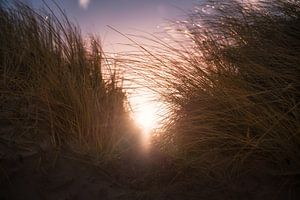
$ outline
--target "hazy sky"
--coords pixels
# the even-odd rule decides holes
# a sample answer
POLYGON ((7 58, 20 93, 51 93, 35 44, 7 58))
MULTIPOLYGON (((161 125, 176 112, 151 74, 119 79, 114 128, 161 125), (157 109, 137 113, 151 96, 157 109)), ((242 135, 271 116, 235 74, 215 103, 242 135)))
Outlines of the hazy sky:
MULTIPOLYGON (((125 38, 107 27, 108 24, 123 33, 138 33, 135 29, 151 33, 161 31, 161 26, 165 21, 170 20, 183 19, 184 11, 191 10, 198 0, 55 0, 63 9, 72 21, 78 22, 84 34, 85 33, 92 33, 100 35, 102 40, 107 48, 108 49, 113 49, 116 45, 114 44, 121 42, 126 42, 125 38)), ((41 7, 43 4, 42 0, 22 0, 29 3, 36 7, 41 7)), ((53 5, 50 0, 45 0, 49 5, 53 5)))

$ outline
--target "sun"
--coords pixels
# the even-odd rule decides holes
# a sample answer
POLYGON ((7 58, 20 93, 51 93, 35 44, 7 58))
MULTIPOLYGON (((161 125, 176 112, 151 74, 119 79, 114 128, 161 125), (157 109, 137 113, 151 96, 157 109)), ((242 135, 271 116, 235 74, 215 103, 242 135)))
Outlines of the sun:
POLYGON ((141 133, 140 131, 141 137, 141 142, 143 149, 144 150, 148 151, 150 146, 151 142, 152 135, 156 129, 159 123, 159 118, 157 105, 149 103, 148 104, 144 104, 137 109, 134 113, 135 120, 140 128, 141 128, 141 133))
POLYGON ((153 131, 153 130, 157 128, 160 122, 160 118, 159 114, 161 109, 159 105, 161 104, 157 101, 153 100, 153 94, 148 91, 141 91, 141 92, 135 95, 131 96, 130 100, 132 108, 133 113, 133 117, 139 127, 140 127, 143 134, 150 135, 153 131))
POLYGON ((130 104, 132 111, 132 116, 137 125, 140 129, 139 133, 141 137, 140 138, 143 146, 146 150, 150 146, 152 139, 154 135, 162 130, 164 121, 168 117, 169 113, 166 105, 157 94, 150 90, 146 89, 139 89, 135 94, 131 93, 129 97, 130 104))
POLYGON ((157 124, 158 117, 157 112, 157 110, 154 105, 148 104, 146 105, 140 106, 135 112, 135 118, 138 125, 144 130, 142 131, 148 134, 152 129, 154 129, 157 124))

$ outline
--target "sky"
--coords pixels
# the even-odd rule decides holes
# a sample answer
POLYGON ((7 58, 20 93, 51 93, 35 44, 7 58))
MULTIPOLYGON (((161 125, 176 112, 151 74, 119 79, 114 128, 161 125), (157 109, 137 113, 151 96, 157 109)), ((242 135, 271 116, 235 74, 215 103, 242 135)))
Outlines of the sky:
MULTIPOLYGON (((91 33, 100 36, 102 42, 105 49, 109 51, 121 51, 117 44, 120 43, 129 43, 129 41, 120 34, 108 27, 108 25, 125 34, 141 34, 142 32, 153 33, 162 31, 163 25, 169 20, 179 20, 184 18, 186 11, 191 10, 198 0, 55 0, 65 12, 69 18, 80 26, 83 33, 86 34, 91 33)), ((43 0, 22 0, 38 8, 43 6, 43 0)), ((45 2, 51 6, 53 5, 52 0, 45 0, 45 2)))

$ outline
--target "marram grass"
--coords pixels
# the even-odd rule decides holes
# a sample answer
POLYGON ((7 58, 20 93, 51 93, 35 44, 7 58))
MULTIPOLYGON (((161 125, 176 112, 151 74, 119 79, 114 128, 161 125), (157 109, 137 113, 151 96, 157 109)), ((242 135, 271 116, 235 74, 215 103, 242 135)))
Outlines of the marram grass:
POLYGON ((109 62, 105 57, 98 41, 93 37, 89 38, 90 44, 83 39, 79 29, 75 26, 63 15, 58 17, 49 10, 45 12, 37 12, 22 3, 2 3, 0 9, 0 69, 1 77, 0 81, 1 99, 1 123, 16 127, 11 133, 11 137, 38 143, 44 142, 53 147, 69 147, 82 153, 87 152, 93 152, 103 158, 111 158, 118 155, 127 149, 132 138, 130 131, 132 124, 125 106, 127 102, 126 95, 122 88, 122 79, 113 66, 108 66, 109 62))
POLYGON ((298 1, 257 1, 250 3, 231 1, 206 1, 198 6, 196 11, 188 15, 188 20, 180 22, 176 22, 167 30, 168 40, 161 39, 155 36, 149 39, 157 43, 156 51, 142 46, 140 55, 135 55, 130 64, 147 80, 147 87, 154 88, 163 98, 171 113, 171 117, 166 120, 164 129, 156 141, 157 145, 188 166, 212 171, 219 167, 224 168, 227 164, 236 167, 245 163, 260 163, 262 167, 269 167, 282 174, 291 174, 296 175, 300 173, 300 131, 299 127, 300 71, 300 5, 298 1))

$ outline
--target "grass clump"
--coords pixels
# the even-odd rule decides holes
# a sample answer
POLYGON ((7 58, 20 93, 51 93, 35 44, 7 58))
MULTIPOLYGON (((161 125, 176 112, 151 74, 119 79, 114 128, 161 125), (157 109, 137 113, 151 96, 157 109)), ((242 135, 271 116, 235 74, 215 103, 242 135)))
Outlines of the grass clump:
POLYGON ((224 168, 227 164, 236 166, 244 162, 263 162, 262 167, 270 166, 283 174, 299 175, 300 163, 299 101, 300 69, 300 4, 296 1, 260 1, 249 3, 230 0, 228 1, 206 1, 198 6, 195 12, 189 15, 186 21, 174 23, 171 27, 173 45, 157 38, 153 40, 162 47, 156 51, 145 50, 148 56, 137 60, 142 70, 149 69, 144 76, 156 84, 155 88, 164 98, 171 112, 171 117, 167 122, 164 130, 159 138, 158 143, 176 157, 191 166, 197 168, 205 167, 205 170, 214 170, 218 167, 224 168))
POLYGON ((115 68, 109 64, 109 59, 105 57, 98 41, 93 37, 89 38, 90 44, 84 41, 79 29, 69 21, 65 15, 57 16, 52 10, 37 12, 31 8, 19 2, 12 4, 2 2, 0 9, 0 66, 1 80, 0 84, 1 96, 1 123, 16 129, 7 132, 9 139, 15 139, 41 143, 41 140, 54 147, 69 147, 79 152, 93 152, 103 158, 109 158, 118 155, 128 147, 130 123, 129 117, 125 106, 126 96, 122 88, 122 78, 115 68))

